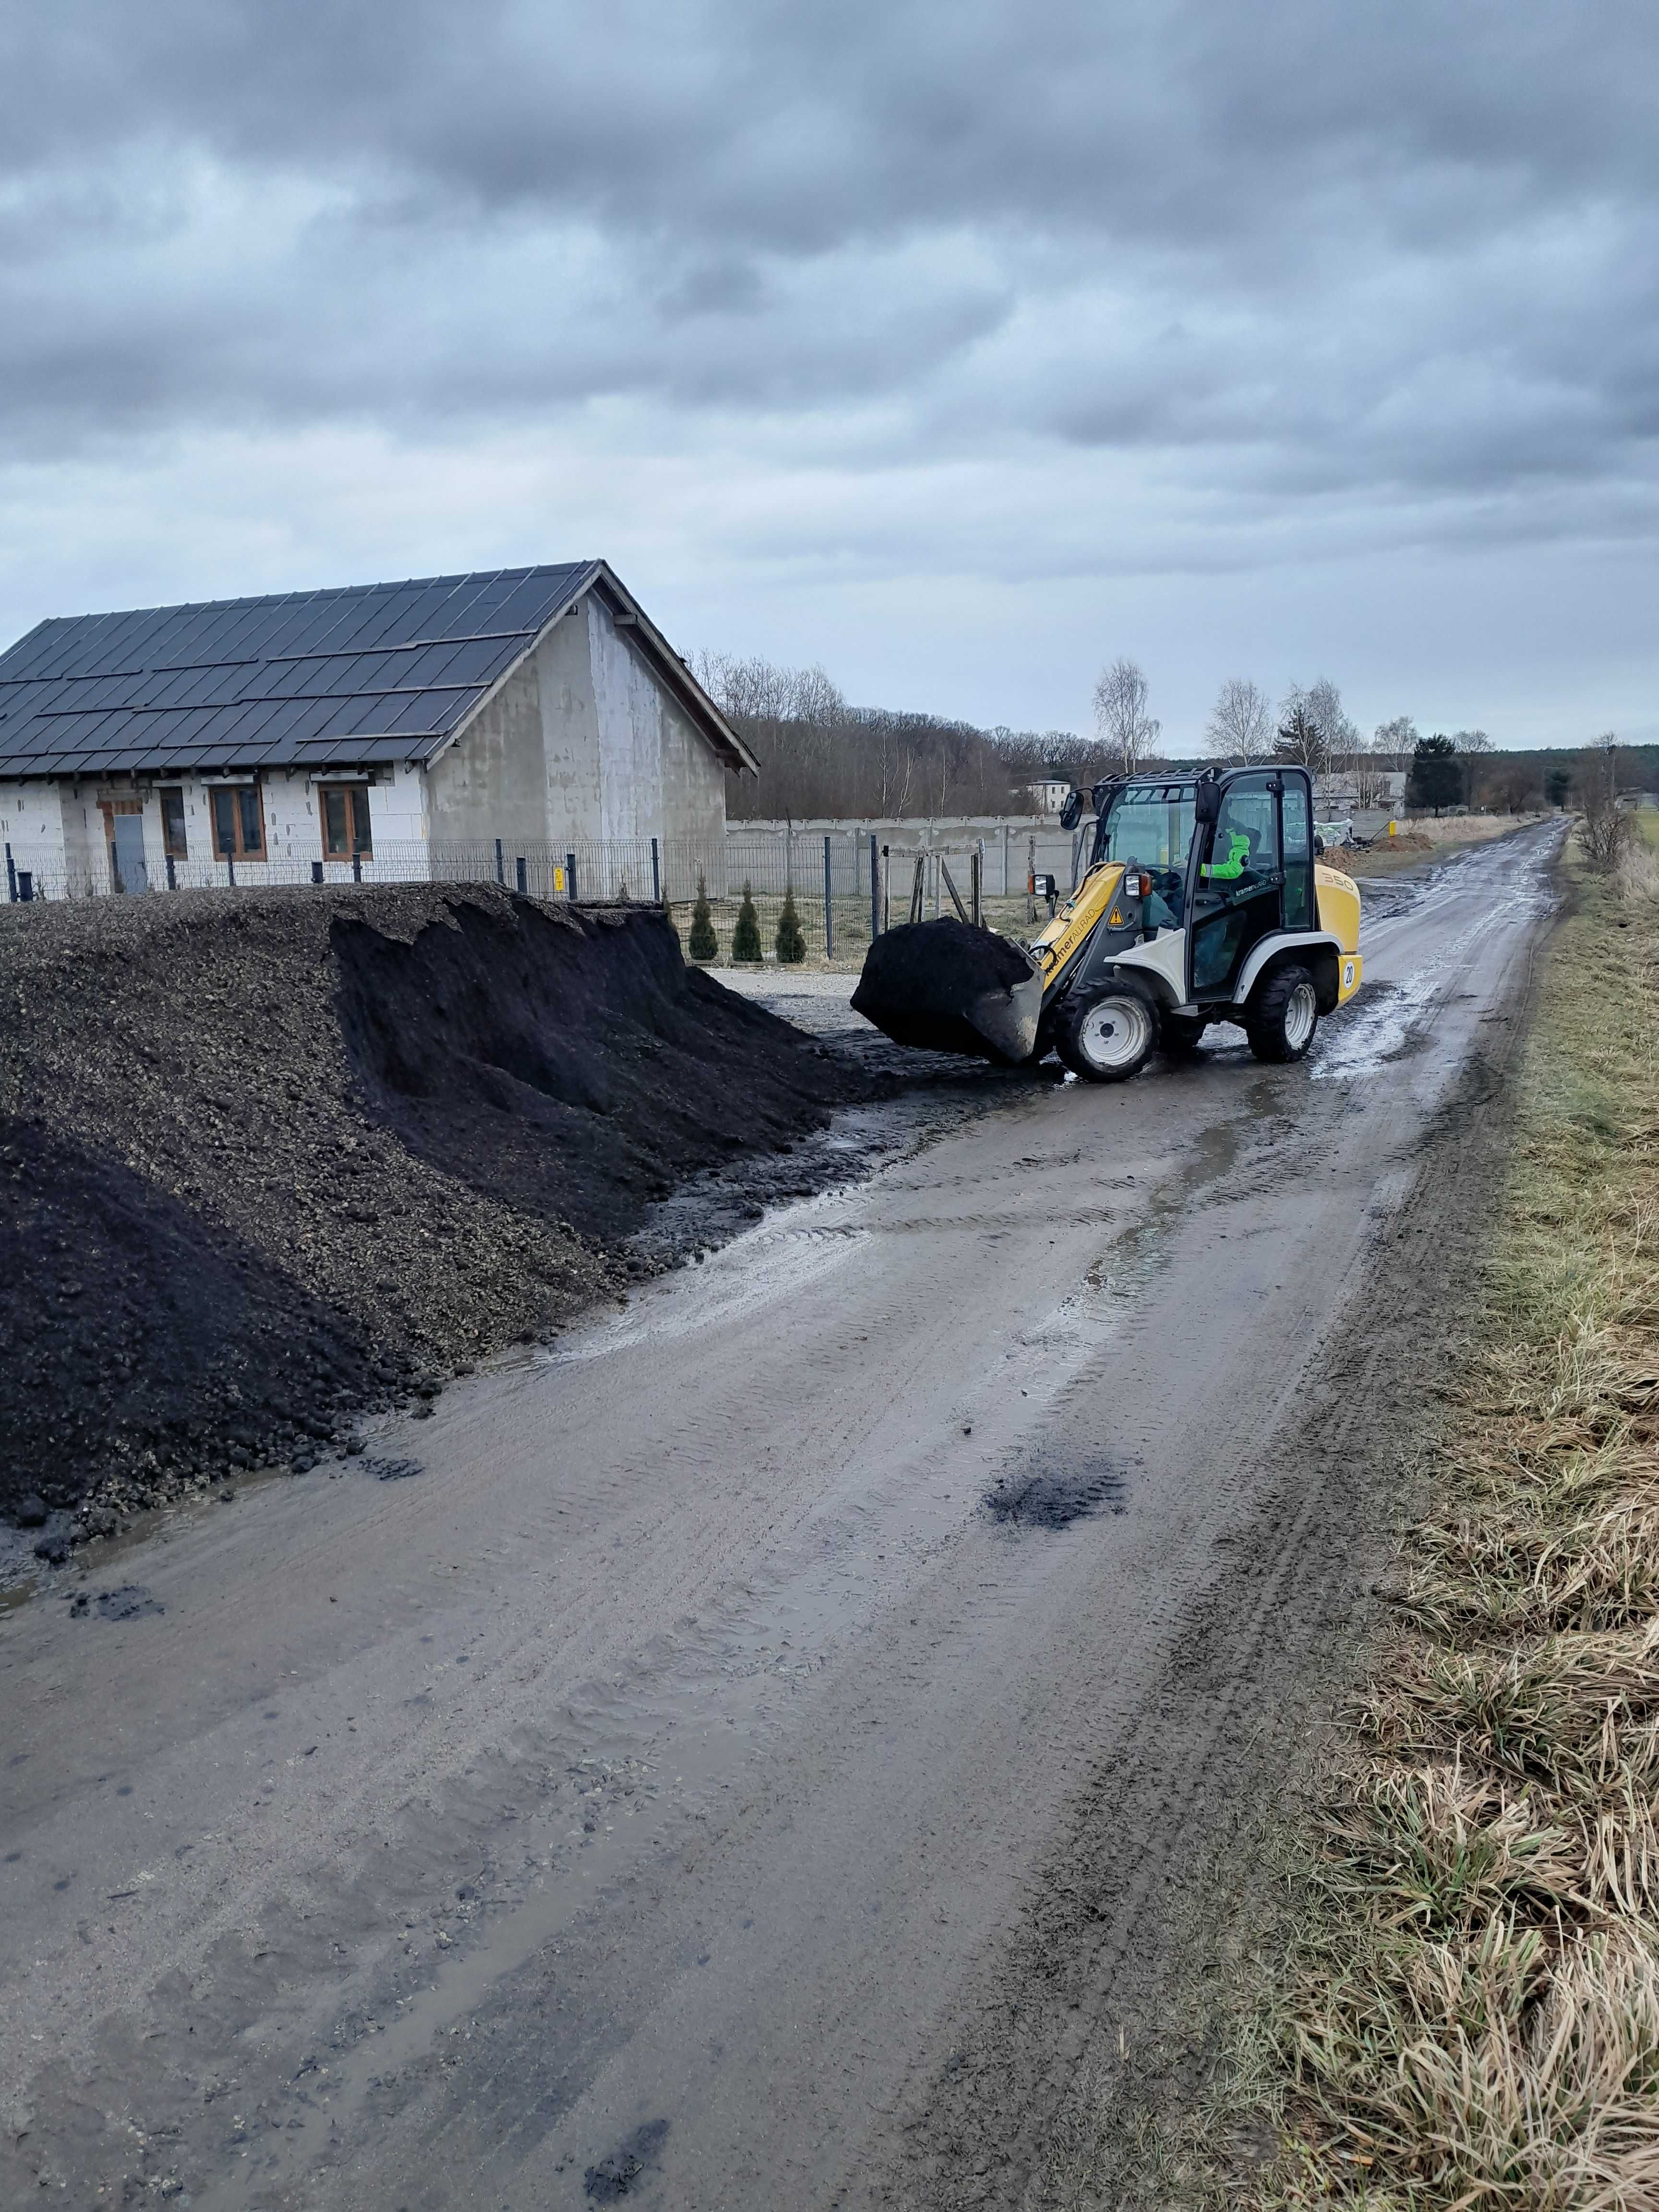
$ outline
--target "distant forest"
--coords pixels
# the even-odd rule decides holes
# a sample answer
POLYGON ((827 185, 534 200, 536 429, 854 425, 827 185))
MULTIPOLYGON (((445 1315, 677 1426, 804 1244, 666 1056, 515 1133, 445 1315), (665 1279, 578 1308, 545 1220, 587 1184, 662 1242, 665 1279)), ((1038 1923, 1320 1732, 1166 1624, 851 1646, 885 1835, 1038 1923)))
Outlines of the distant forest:
POLYGON ((852 707, 821 668, 790 669, 758 659, 703 653, 692 664, 698 678, 721 707, 760 763, 758 779, 733 778, 727 790, 730 819, 830 818, 994 815, 1030 810, 1027 787, 1053 762, 1074 776, 1107 773, 1105 747, 1080 743, 1071 732, 989 730, 924 713, 852 707))
MULTIPOLYGON (((695 673, 742 736, 760 764, 758 778, 732 778, 727 791, 731 820, 967 816, 1030 811, 1029 786, 1054 768, 1081 787, 1121 769, 1120 749, 1103 737, 1086 738, 1063 730, 987 729, 928 714, 852 706, 821 668, 790 669, 761 659, 703 652, 692 662, 695 673)), ((1531 811, 1555 803, 1571 805, 1607 765, 1596 743, 1528 752, 1498 750, 1480 732, 1454 732, 1462 804, 1491 811, 1531 811)), ((1325 687, 1335 706, 1336 742, 1322 745, 1269 725, 1264 735, 1272 750, 1364 785, 1379 769, 1410 769, 1415 727, 1404 717, 1382 726, 1369 744, 1342 715, 1334 687, 1325 687)), ((1638 745, 1617 748, 1614 774, 1620 788, 1659 793, 1659 745, 1638 745)), ((1140 769, 1190 769, 1228 756, 1228 749, 1213 742, 1205 756, 1167 757, 1147 746, 1136 763, 1140 769)))

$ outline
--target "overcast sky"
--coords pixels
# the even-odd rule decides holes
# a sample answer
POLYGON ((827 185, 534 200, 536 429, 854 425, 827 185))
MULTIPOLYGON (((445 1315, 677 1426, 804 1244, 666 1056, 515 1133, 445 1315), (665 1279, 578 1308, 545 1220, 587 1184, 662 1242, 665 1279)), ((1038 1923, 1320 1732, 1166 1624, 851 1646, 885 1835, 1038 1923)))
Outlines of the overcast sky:
POLYGON ((0 637, 50 614, 594 555, 609 558, 678 644, 823 663, 851 697, 1028 726, 1085 727, 1095 671, 1119 652, 1142 661, 1170 741, 1194 742, 1219 681, 1335 678, 1363 726, 1407 711, 1426 729, 1481 725, 1500 743, 1576 743, 1603 728, 1659 739, 1655 432, 1659 431, 1659 13, 1648 0, 813 0, 505 4, 505 0, 11 0, 0 34, 0 637))

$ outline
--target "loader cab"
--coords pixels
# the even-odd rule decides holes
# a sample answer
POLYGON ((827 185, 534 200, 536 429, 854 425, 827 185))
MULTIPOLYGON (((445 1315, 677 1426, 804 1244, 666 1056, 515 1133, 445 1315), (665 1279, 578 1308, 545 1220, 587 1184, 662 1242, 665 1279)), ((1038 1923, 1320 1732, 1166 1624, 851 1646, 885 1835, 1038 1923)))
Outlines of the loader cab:
POLYGON ((1190 994, 1194 1002, 1231 998, 1244 963, 1260 939, 1272 933, 1310 930, 1316 913, 1310 778, 1304 769, 1277 767, 1235 772, 1202 786, 1202 811, 1212 817, 1194 841, 1189 901, 1190 994))
POLYGON ((1311 778, 1302 768, 1277 765, 1204 774, 1194 779, 1135 778, 1099 787, 1094 860, 1138 864, 1153 880, 1147 924, 1185 932, 1184 999, 1194 1005, 1230 1000, 1252 950, 1271 933, 1311 931, 1316 925, 1311 778))

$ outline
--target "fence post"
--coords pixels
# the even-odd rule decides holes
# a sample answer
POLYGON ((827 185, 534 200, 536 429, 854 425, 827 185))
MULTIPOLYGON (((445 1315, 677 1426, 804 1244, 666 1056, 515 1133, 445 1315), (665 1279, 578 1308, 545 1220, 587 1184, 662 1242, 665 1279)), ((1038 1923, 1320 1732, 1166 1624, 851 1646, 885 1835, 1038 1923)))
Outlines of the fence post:
POLYGON ((325 867, 322 860, 314 860, 310 864, 313 885, 321 885, 325 881, 325 867))
POLYGON ((1001 830, 1001 896, 1006 899, 1009 894, 1010 853, 1010 826, 1005 822, 1001 830))
POLYGON ((568 896, 570 902, 576 902, 577 896, 576 856, 573 851, 566 854, 566 863, 568 896))
POLYGON ((881 872, 877 835, 870 833, 871 932, 872 942, 881 933, 881 872))
POLYGON ((651 840, 652 872, 653 892, 653 903, 660 905, 662 902, 662 884, 659 839, 653 835, 651 840))
POLYGON ((234 889, 236 885, 234 855, 227 854, 226 861, 228 872, 228 887, 234 889))
POLYGON ((169 854, 165 855, 164 861, 166 881, 168 891, 175 891, 177 887, 174 856, 169 854))
POLYGON ((970 855, 970 913, 972 927, 983 927, 982 900, 983 842, 981 838, 970 855))
POLYGON ((828 834, 823 839, 823 858, 824 916, 825 957, 828 960, 834 957, 834 944, 832 908, 832 888, 831 840, 828 834))
POLYGON ((362 881, 362 855, 360 851, 354 850, 352 860, 353 878, 354 882, 360 884, 362 881))
POLYGON ((18 902, 17 879, 11 846, 9 841, 5 843, 5 860, 9 902, 18 902))
POLYGON ((526 856, 520 856, 515 859, 515 888, 521 896, 527 892, 527 868, 526 856))
POLYGON ((498 836, 494 841, 495 856, 495 879, 499 884, 505 886, 503 847, 502 839, 498 836))

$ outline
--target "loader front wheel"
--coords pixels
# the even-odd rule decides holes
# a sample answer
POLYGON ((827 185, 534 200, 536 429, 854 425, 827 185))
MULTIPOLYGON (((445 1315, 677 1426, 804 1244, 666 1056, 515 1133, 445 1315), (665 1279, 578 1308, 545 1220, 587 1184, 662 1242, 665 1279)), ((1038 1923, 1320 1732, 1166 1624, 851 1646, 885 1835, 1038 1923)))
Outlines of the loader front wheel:
POLYGON ((1313 1042, 1318 1019, 1317 994, 1311 974, 1299 964, 1286 964, 1273 970, 1254 991, 1245 1011, 1245 1027, 1251 1051, 1260 1061, 1290 1063, 1304 1057, 1313 1042))
POLYGON ((1158 1006, 1152 989, 1135 978, 1121 976, 1087 990, 1070 994, 1060 1009, 1055 1031, 1055 1047, 1065 1066, 1083 1079, 1100 1083, 1122 1082, 1138 1073, 1152 1051, 1158 1036, 1158 1006))

